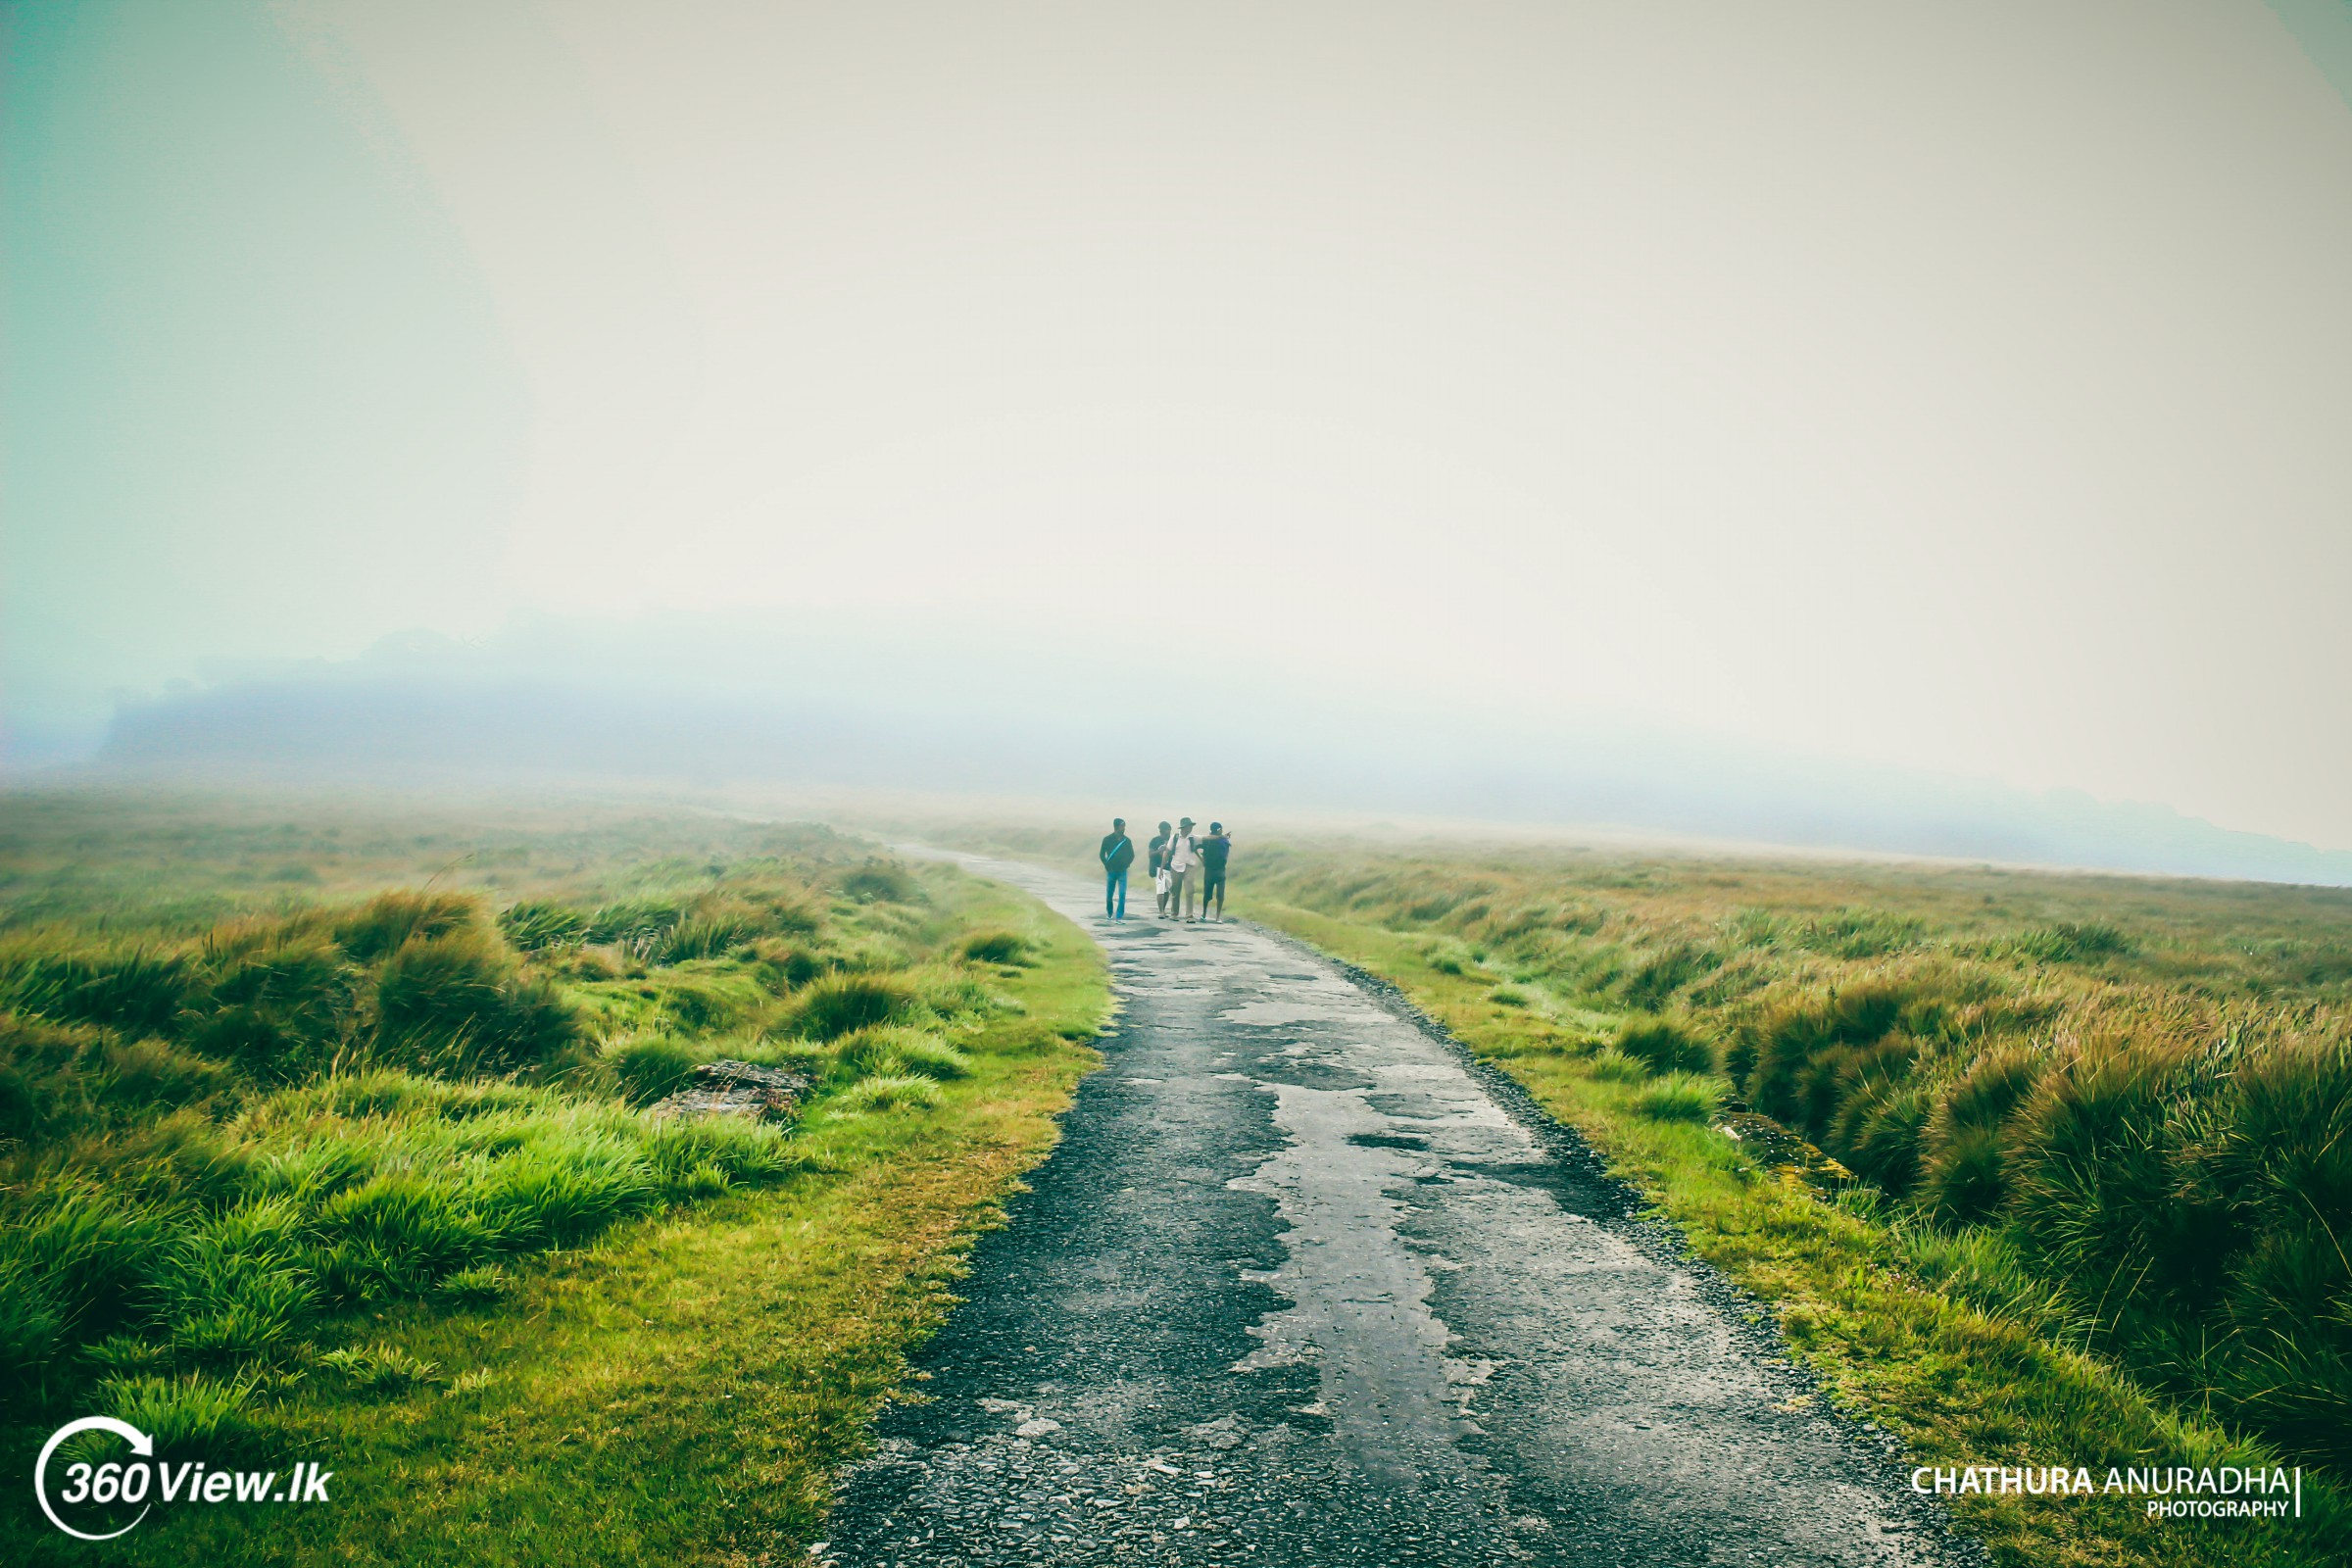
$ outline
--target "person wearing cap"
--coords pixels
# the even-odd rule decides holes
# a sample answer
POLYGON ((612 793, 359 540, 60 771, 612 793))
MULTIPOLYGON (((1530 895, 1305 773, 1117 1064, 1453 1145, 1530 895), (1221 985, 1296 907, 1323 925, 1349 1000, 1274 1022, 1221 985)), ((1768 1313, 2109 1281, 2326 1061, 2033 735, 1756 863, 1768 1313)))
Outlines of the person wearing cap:
POLYGON ((1170 891, 1166 915, 1177 920, 1190 919, 1189 906, 1191 874, 1199 860, 1193 819, 1184 816, 1168 841, 1162 864, 1170 876, 1170 891))
POLYGON ((1105 918, 1123 920, 1129 869, 1135 857, 1135 848, 1126 832, 1124 818, 1114 818, 1111 832, 1102 839, 1099 851, 1099 858, 1105 872, 1105 918))
POLYGON ((1211 821, 1207 838, 1199 841, 1197 848, 1201 866, 1200 894, 1201 917, 1222 921, 1226 887, 1226 869, 1233 842, 1220 823, 1211 821), (1217 911, 1212 917, 1208 912, 1212 898, 1217 911))

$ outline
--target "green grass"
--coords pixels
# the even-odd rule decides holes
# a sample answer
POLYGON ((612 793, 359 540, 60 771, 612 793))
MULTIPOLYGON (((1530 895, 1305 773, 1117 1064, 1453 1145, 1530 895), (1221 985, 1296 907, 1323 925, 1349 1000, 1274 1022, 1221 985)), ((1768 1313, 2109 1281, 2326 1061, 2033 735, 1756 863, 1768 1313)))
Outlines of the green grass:
POLYGON ((1261 851, 1257 885, 1301 908, 1415 937, 1433 974, 1509 974, 1488 999, 1602 1035, 1652 1072, 1722 1073, 1736 1095, 1929 1221, 2003 1230, 2034 1268, 2071 1290, 2091 1343, 2157 1388, 2217 1411, 2301 1459, 2344 1467, 2352 1453, 2352 1020, 2340 957, 2352 940, 2352 896, 2330 892, 1963 871, 1597 858, 1291 854, 1261 851))
POLYGON ((2286 1525, 2150 1521, 2123 1505, 1964 1498, 1957 1512, 2009 1564, 2299 1564, 2330 1561, 2352 1519, 2335 1472, 2347 1432, 2342 1348, 2352 1321, 2342 1255, 2326 1242, 2352 1210, 2341 970, 2328 956, 2352 930, 2352 901, 2317 892, 1587 856, 1395 854, 1351 847, 1257 851, 1238 909, 1387 978, 1592 1142, 1705 1257, 1773 1307, 1783 1334, 1843 1404, 1897 1434, 1920 1462, 1951 1464, 2304 1464, 2306 1518, 2286 1525), (1737 1094, 1826 1147, 1871 1181, 1819 1187, 1718 1131, 1715 1108, 1737 1094), (1519 997, 1497 1006, 1496 971, 1519 997))
MULTIPOLYGON (((319 1461, 339 1473, 333 1509, 170 1511, 140 1527, 112 1561, 736 1561, 789 1559, 816 1531, 829 1478, 944 1307, 965 1247, 1019 1172, 1042 1156, 1108 1005, 1100 958, 1086 939, 1025 901, 942 868, 903 869, 822 832, 629 819, 590 834, 534 820, 516 857, 491 832, 482 850, 536 865, 545 834, 561 855, 493 916, 484 892, 347 887, 323 871, 290 902, 275 881, 240 905, 241 836, 178 835, 180 866, 137 903, 130 890, 77 869, 82 907, 50 887, 38 924, 16 924, 8 1054, 25 1112, 0 1152, 0 1348, 15 1378, 0 1443, 24 1468, 49 1429, 72 1414, 132 1411, 175 1448, 319 1461), (648 1119, 642 1108, 716 1054, 794 1066, 814 1083, 798 1128, 648 1119), (1018 969, 964 957, 967 937, 1010 933, 1024 944, 1018 969), (700 838, 692 858, 646 852, 700 838)), ((81 853, 98 862, 191 815, 184 801, 114 802, 121 824, 75 823, 81 853)), ((0 1507, 0 1559, 49 1561, 70 1546, 19 1495, 0 1507)))
POLYGON ((1642 1115, 1657 1119, 1709 1123, 1719 1114, 1728 1097, 1729 1085, 1712 1075, 1673 1071, 1644 1086, 1634 1099, 1634 1108, 1642 1115))

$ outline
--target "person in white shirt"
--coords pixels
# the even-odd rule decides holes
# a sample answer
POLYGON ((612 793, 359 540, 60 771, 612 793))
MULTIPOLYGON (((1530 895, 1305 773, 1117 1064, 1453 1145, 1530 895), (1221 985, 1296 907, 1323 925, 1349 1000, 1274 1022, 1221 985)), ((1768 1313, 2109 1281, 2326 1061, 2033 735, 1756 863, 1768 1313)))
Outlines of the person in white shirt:
POLYGON ((1192 873, 1198 861, 1193 819, 1186 817, 1180 820, 1176 832, 1169 838, 1162 863, 1171 875, 1171 886, 1167 911, 1170 917, 1180 920, 1192 918, 1186 904, 1191 893, 1192 873))

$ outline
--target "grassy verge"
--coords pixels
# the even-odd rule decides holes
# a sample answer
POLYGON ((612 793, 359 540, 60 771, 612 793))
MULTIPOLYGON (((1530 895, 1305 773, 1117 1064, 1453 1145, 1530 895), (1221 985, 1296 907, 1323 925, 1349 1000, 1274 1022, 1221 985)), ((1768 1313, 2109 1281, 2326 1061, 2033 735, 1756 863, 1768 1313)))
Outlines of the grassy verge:
POLYGON ((501 849, 507 863, 547 862, 492 923, 475 896, 446 906, 448 930, 404 933, 373 956, 359 913, 285 902, 282 877, 250 895, 232 877, 184 875, 160 906, 106 887, 103 962, 69 939, 89 899, 50 894, 14 940, 8 1062, 21 1088, 0 1204, 5 1304, 25 1333, 0 1433, 0 1459, 22 1476, 50 1429, 69 1416, 108 1412, 179 1429, 165 1447, 256 1471, 310 1461, 335 1472, 331 1504, 167 1506, 106 1547, 70 1541, 40 1518, 23 1488, 0 1506, 0 1560, 14 1562, 795 1562, 819 1529, 829 1479, 946 1308, 968 1243, 1046 1150, 1110 1004, 1098 953, 1082 935, 1020 897, 937 867, 913 875, 836 843, 762 843, 756 832, 635 825, 619 840, 574 835, 501 849), (641 1109, 716 1054, 794 1069, 812 1079, 798 1128, 691 1136, 641 1109), (227 914, 246 930, 266 898, 270 954, 300 948, 330 1005, 252 989, 244 946, 190 927, 227 914), (480 1055, 520 997, 544 1026, 507 1060, 480 1055), (124 1006, 125 975, 179 998, 149 1019, 124 1006), (168 1097, 135 1070, 158 1059, 175 1068, 168 1097), (181 1298, 209 1291, 200 1333, 181 1298))
MULTIPOLYGON (((1709 1123, 1720 1087, 1699 1076, 1660 1078, 1623 1051, 1591 1049, 1626 1017, 1497 981, 1459 941, 1433 941, 1427 931, 1449 905, 1417 922, 1350 918, 1246 893, 1236 909, 1391 981, 1465 1044, 1514 1076, 1552 1113, 1584 1134, 1709 1261, 1771 1306, 1792 1349, 1814 1367, 1837 1401, 1900 1436, 1921 1464, 2085 1466, 2102 1480, 2108 1465, 2275 1465, 2291 1461, 2142 1388, 2109 1361, 2050 1335, 2036 1303, 1995 1291, 1977 1300, 1950 1284, 1962 1265, 1946 1233, 1912 1224, 1867 1188, 1834 1198, 1757 1162, 1709 1123)), ((2158 1522, 2120 1498, 1961 1497, 1954 1511, 2007 1564, 2299 1565, 2337 1562, 2352 1517, 2339 1489, 2306 1469, 2303 1518, 2278 1523, 2231 1520, 2158 1522)))

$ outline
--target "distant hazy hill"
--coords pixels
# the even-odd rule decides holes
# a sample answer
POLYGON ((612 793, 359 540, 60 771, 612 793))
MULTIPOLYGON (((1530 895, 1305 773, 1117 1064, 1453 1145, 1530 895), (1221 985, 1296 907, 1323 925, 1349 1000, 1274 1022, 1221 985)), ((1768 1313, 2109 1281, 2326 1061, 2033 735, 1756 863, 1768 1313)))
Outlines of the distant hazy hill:
POLYGON ((2028 792, 1625 729, 1523 724, 1507 713, 1438 710, 1367 697, 1264 690, 1227 670, 1185 681, 1087 658, 875 642, 860 653, 776 636, 747 642, 581 647, 553 639, 489 652, 431 642, 381 651, 362 661, 231 682, 121 710, 97 760, 104 765, 160 770, 229 767, 302 776, 471 771, 732 783, 827 784, 1101 797, 1140 815, 1180 800, 1230 812, 1249 807, 1362 810, 1636 829, 1774 843, 2167 873, 2352 885, 2352 855, 2222 828, 2159 807, 2102 804, 2080 794, 2028 792))

